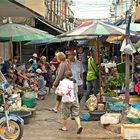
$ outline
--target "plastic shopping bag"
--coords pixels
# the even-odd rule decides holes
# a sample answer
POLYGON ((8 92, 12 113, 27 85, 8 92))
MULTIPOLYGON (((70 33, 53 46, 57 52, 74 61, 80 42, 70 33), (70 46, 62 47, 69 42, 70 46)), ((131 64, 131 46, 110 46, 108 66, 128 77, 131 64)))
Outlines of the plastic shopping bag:
POLYGON ((89 111, 94 111, 97 107, 97 99, 95 95, 91 95, 89 99, 87 100, 85 104, 89 111))

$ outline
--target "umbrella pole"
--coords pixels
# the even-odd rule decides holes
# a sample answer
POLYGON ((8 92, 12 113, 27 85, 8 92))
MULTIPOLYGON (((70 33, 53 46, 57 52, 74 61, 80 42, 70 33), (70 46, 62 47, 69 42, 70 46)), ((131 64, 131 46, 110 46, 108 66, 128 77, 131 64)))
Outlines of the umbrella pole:
POLYGON ((133 83, 134 71, 134 55, 132 53, 132 81, 133 83))
POLYGON ((100 52, 99 39, 99 35, 97 38, 97 47, 98 53, 98 57, 99 71, 99 87, 100 99, 100 103, 102 101, 101 98, 102 100, 101 89, 101 70, 100 72, 101 68, 101 63, 100 65, 101 61, 100 63, 101 59, 100 56, 100 52))
POLYGON ((13 45, 12 40, 10 40, 10 44, 11 48, 10 46, 11 50, 10 48, 11 52, 11 57, 13 60, 13 45))
POLYGON ((22 51, 21 42, 19 42, 20 52, 20 64, 22 61, 22 51))

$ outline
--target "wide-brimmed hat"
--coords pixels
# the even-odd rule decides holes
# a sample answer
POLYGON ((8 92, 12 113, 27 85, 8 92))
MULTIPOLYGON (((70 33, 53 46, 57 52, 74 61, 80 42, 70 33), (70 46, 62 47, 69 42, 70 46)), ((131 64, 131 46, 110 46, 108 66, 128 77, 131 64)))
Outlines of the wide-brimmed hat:
POLYGON ((38 68, 36 71, 36 73, 41 74, 42 72, 42 70, 38 68))

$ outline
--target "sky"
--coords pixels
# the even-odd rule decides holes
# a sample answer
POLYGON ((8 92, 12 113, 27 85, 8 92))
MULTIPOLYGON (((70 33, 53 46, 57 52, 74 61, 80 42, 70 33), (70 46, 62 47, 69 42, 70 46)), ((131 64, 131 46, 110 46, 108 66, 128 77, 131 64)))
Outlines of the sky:
MULTIPOLYGON (((109 18, 110 16, 110 8, 112 5, 112 1, 114 0, 72 0, 73 1, 73 5, 71 6, 70 6, 73 12, 74 12, 74 16, 75 18, 86 19, 96 19, 109 18)), ((125 4, 124 4, 126 0, 123 0, 125 1, 119 5, 118 6, 118 13, 116 14, 120 14, 120 13, 125 11, 125 4)), ((70 0, 68 0, 68 1, 72 1, 70 0)), ((128 1, 130 0, 127 0, 128 1)))

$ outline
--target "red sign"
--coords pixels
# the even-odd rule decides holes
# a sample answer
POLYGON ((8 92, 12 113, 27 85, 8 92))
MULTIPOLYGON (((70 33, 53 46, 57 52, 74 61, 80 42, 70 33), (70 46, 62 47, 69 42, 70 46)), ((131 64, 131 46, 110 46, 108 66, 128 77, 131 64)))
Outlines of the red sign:
POLYGON ((66 0, 62 0, 62 18, 63 20, 66 19, 66 0))

